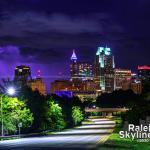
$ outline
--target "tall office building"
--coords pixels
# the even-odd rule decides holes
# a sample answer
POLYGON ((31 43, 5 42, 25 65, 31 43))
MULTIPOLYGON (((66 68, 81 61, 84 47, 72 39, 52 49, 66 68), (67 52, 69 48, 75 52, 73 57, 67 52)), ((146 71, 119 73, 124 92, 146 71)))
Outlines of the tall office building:
POLYGON ((114 70, 115 66, 114 61, 114 57, 111 53, 111 49, 107 47, 98 47, 98 49, 96 53, 95 70, 95 81, 98 85, 100 88, 102 92, 108 92, 108 93, 113 91, 114 89, 114 70))
POLYGON ((22 65, 21 66, 17 66, 15 69, 15 76, 14 80, 17 81, 23 82, 21 83, 28 81, 26 80, 31 80, 31 72, 30 67, 22 65))
POLYGON ((150 80, 150 66, 146 65, 142 66, 138 66, 138 77, 143 80, 147 80, 145 79, 150 80))
POLYGON ((79 78, 81 78, 83 80, 90 80, 91 79, 92 81, 93 77, 93 68, 92 64, 91 64, 87 62, 79 62, 78 65, 78 74, 79 78))
POLYGON ((87 62, 79 62, 77 61, 77 57, 75 53, 75 51, 74 49, 71 57, 70 72, 71 77, 71 81, 80 81, 93 79, 93 68, 92 64, 91 64, 87 62))
POLYGON ((75 53, 75 50, 73 50, 73 55, 72 53, 71 59, 70 70, 71 80, 73 80, 77 78, 78 78, 78 68, 77 57, 75 53))

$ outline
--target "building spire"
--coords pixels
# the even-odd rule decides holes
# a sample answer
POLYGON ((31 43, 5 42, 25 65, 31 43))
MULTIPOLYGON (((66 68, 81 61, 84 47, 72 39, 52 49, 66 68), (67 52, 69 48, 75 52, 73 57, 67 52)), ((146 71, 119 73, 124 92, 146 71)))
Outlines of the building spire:
POLYGON ((77 60, 77 57, 75 53, 75 51, 74 49, 71 57, 71 60, 77 60))
POLYGON ((37 70, 37 78, 41 78, 41 70, 39 70, 41 69, 37 70))

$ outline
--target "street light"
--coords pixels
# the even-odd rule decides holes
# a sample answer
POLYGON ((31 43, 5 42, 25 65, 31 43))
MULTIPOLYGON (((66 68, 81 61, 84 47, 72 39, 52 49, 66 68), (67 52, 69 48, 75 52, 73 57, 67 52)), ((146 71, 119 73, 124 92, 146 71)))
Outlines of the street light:
POLYGON ((12 87, 8 88, 7 91, 8 95, 14 95, 15 93, 15 89, 12 87))
POLYGON ((1 100, 1 136, 4 136, 4 126, 3 113, 3 106, 2 102, 3 96, 8 95, 14 95, 15 93, 15 89, 13 87, 9 87, 6 92, 7 93, 2 94, 0 98, 1 100))
POLYGON ((97 106, 93 105, 93 109, 97 108, 95 107, 97 106))

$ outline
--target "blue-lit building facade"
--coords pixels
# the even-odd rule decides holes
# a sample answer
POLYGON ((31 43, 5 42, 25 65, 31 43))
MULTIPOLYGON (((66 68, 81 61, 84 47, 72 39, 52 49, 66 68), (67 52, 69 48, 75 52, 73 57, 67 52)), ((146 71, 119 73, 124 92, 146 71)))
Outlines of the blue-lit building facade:
POLYGON ((110 93, 110 92, 114 91, 114 67, 115 69, 114 57, 111 52, 111 49, 107 47, 98 47, 96 54, 95 65, 95 81, 98 86, 102 92, 106 92, 110 93))
POLYGON ((70 71, 71 80, 78 78, 78 68, 77 57, 75 53, 75 51, 74 49, 71 57, 70 71))

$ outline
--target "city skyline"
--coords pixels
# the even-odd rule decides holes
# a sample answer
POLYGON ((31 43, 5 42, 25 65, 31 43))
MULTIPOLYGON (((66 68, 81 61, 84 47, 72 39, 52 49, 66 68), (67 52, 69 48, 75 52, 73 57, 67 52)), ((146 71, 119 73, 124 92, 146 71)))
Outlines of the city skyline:
POLYGON ((0 149, 18 149, 20 150, 29 149, 33 150, 38 149, 85 150, 114 149, 131 149, 140 150, 149 149, 150 145, 150 133, 147 129, 150 125, 150 18, 150 0, 53 0, 0 0, 0 149))
POLYGON ((149 64, 149 50, 150 46, 149 37, 150 33, 148 15, 150 13, 149 6, 150 2, 146 0, 128 1, 121 2, 117 0, 115 2, 111 0, 107 1, 102 0, 100 1, 97 0, 93 2, 83 0, 82 2, 65 0, 65 2, 59 2, 59 6, 56 0, 54 3, 47 0, 25 0, 15 0, 11 1, 7 0, 2 0, 0 3, 0 17, 1 21, 0 40, 0 53, 1 57, 0 64, 1 69, 0 74, 1 77, 8 77, 12 75, 14 67, 22 64, 31 66, 33 75, 34 76, 36 75, 36 71, 40 69, 43 76, 56 76, 62 74, 69 76, 69 70, 68 68, 69 64, 68 57, 72 54, 72 49, 76 49, 79 59, 82 60, 93 62, 95 58, 95 52, 98 46, 104 46, 108 45, 112 50, 115 57, 116 67, 127 68, 131 69, 135 71, 138 65, 145 65, 149 64))
MULTIPOLYGON (((86 82, 90 81, 94 83, 95 90, 97 89, 99 92, 98 86, 104 92, 111 92, 117 89, 115 85, 116 80, 115 77, 117 76, 113 73, 115 73, 115 69, 119 74, 120 71, 121 75, 119 78, 121 77, 121 79, 116 79, 122 81, 121 80, 127 79, 129 81, 132 75, 133 78, 139 76, 139 71, 143 69, 145 73, 143 75, 145 76, 146 72, 150 71, 149 70, 149 66, 145 65, 143 66, 139 66, 138 64, 137 73, 138 71, 137 76, 128 68, 116 68, 115 65, 115 61, 114 56, 110 48, 106 46, 107 47, 98 47, 96 52, 95 55, 96 57, 94 62, 92 63, 86 62, 83 60, 78 60, 78 56, 76 54, 75 49, 72 50, 72 54, 69 60, 68 58, 69 63, 70 61, 70 67, 68 65, 68 68, 70 68, 70 73, 69 76, 65 76, 61 74, 58 75, 53 77, 49 76, 46 77, 41 74, 41 70, 36 70, 36 76, 32 76, 32 68, 29 64, 29 66, 22 64, 20 66, 16 66, 13 70, 14 71, 14 75, 12 76, 12 80, 14 80, 14 82, 18 81, 24 83, 28 82, 30 85, 33 81, 33 84, 36 84, 36 80, 38 84, 39 80, 41 83, 42 87, 45 86, 44 89, 47 94, 51 91, 51 84, 58 81, 58 82, 62 82, 66 81, 70 84, 74 83, 77 84, 81 82, 86 82), (110 83, 110 75, 112 79, 112 83, 110 83), (129 78, 128 72, 132 72, 131 73, 129 78), (104 89, 108 86, 108 90, 104 89), (100 78, 105 78, 104 81, 100 78), (48 79, 53 79, 49 81, 48 79), (105 88, 105 84, 107 85, 105 88), (121 74, 124 73, 126 74, 121 74)), ((34 91, 39 85, 35 85, 34 86, 34 91)), ((92 84, 91 87, 93 86, 92 84)))
MULTIPOLYGON (((74 53, 79 61, 84 62, 88 62, 94 65, 95 57, 96 59, 95 54, 97 51, 96 49, 93 54, 93 58, 90 60, 86 60, 89 58, 81 59, 79 50, 73 49, 71 50, 70 51, 70 58, 69 60, 69 55, 68 57, 66 61, 66 62, 63 63, 63 68, 61 68, 64 72, 59 71, 55 74, 51 74, 48 69, 45 68, 51 64, 44 64, 45 67, 43 69, 43 65, 42 65, 38 63, 36 64, 32 63, 34 64, 27 62, 16 62, 12 65, 13 64, 5 64, 8 68, 2 67, 1 69, 1 73, 0 77, 3 78, 8 78, 13 79, 14 77, 14 68, 17 66, 21 66, 23 65, 28 66, 32 68, 32 70, 31 74, 33 78, 39 77, 38 76, 38 72, 40 71, 41 78, 42 77, 55 78, 68 77, 66 78, 70 77, 70 75, 69 66, 71 57, 74 57, 74 53), (8 71, 6 75, 4 75, 2 74, 6 71, 8 71), (78 57, 76 56, 78 55, 78 57), (66 64, 67 61, 67 65, 66 64), (77 52, 77 55, 76 54, 77 52)), ((114 57, 115 67, 116 68, 118 68, 131 69, 133 73, 137 73, 137 70, 141 67, 139 66, 144 66, 148 67, 149 65, 149 63, 145 64, 137 64, 137 66, 135 66, 135 68, 124 67, 116 65, 116 61, 117 61, 114 57)), ((3 53, 7 48, 8 52, 7 54, 15 52, 12 50, 17 50, 19 49, 15 46, 11 45, 6 45, 4 49, 0 48, 1 52, 3 53)), ((59 65, 60 65, 59 62, 56 62, 56 66, 59 65)), ((4 63, 1 63, 0 65, 4 65, 4 63)), ((100 46, 96 48, 102 47, 104 46, 100 46)), ((107 44, 106 46, 103 47, 107 48, 107 44)), ((10 60, 13 59, 12 57, 10 60)), ((116 57, 114 54, 113 55, 116 57)), ((5 55, 4 57, 6 57, 5 55)))

